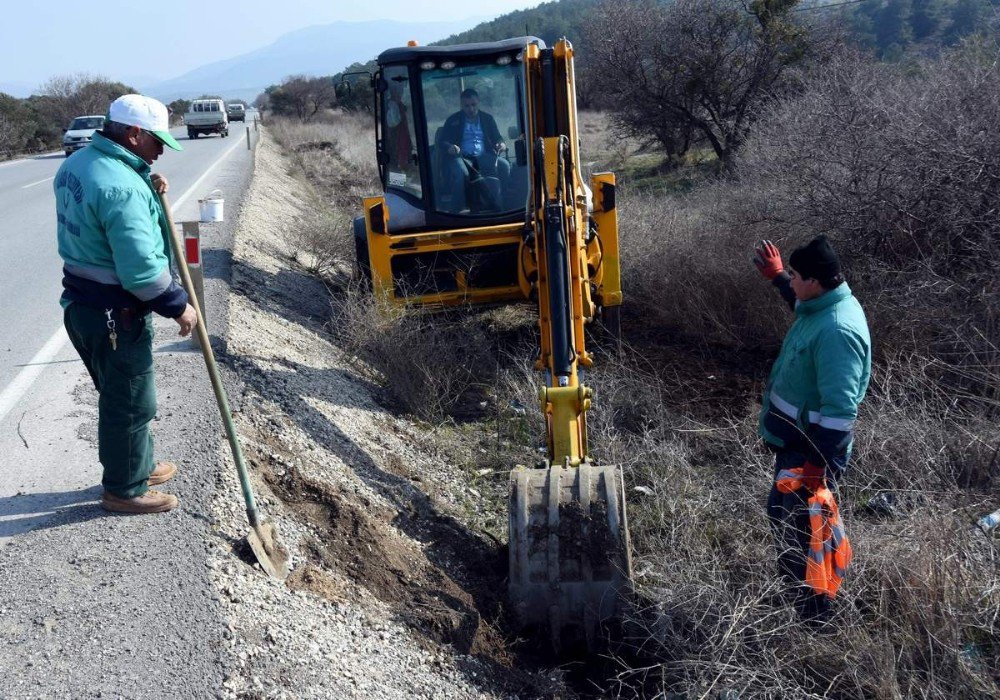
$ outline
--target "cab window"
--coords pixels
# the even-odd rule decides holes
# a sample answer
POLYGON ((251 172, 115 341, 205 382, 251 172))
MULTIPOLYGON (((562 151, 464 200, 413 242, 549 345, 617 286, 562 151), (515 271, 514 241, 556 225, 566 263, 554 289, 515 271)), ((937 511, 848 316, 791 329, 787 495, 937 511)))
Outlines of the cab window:
POLYGON ((383 79, 387 86, 381 97, 382 129, 382 147, 387 167, 385 168, 386 188, 401 191, 422 199, 422 189, 413 122, 412 95, 407 66, 388 66, 383 71, 383 79))
POLYGON ((515 142, 524 136, 523 65, 508 57, 504 63, 492 58, 482 62, 457 64, 444 59, 422 70, 421 79, 427 123, 427 138, 431 148, 431 169, 434 187, 434 209, 444 212, 475 215, 505 213, 523 209, 526 203, 528 176, 526 164, 519 165, 514 157, 515 142))

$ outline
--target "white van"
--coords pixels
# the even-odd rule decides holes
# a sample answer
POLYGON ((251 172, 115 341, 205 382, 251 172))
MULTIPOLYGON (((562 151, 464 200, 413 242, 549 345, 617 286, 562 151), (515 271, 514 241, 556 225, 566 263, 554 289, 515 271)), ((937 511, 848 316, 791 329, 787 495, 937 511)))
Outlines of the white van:
POLYGON ((203 133, 217 133, 224 137, 228 136, 228 130, 229 122, 224 102, 220 99, 204 99, 193 101, 188 111, 183 118, 187 129, 189 139, 193 139, 203 133))
POLYGON ((227 113, 229 120, 234 122, 236 121, 245 122, 245 106, 239 102, 232 102, 226 105, 227 113))

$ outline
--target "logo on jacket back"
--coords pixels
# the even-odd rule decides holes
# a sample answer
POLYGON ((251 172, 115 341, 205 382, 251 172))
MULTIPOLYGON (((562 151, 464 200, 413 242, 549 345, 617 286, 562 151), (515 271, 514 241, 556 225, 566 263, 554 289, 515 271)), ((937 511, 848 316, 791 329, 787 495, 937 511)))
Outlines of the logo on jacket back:
MULTIPOLYGON (((67 188, 72 195, 75 202, 78 204, 82 203, 83 193, 82 184, 73 173, 64 171, 58 174, 55 184, 57 189, 63 188, 67 188)), ((64 203, 68 205, 68 200, 66 200, 64 195, 64 203)))
POLYGON ((55 183, 57 191, 60 190, 61 206, 57 214, 58 223, 64 226, 69 233, 75 236, 80 236, 80 227, 65 216, 64 212, 68 209, 70 196, 78 204, 82 203, 83 193, 82 184, 74 174, 60 171, 57 176, 55 183))

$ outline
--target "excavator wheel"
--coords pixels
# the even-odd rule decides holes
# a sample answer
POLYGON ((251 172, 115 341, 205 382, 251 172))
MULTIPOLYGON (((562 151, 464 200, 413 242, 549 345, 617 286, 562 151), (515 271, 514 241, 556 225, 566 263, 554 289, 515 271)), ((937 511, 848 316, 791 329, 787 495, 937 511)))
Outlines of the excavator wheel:
POLYGON ((619 618, 631 588, 631 556, 621 470, 613 466, 596 467, 585 463, 579 467, 517 468, 510 473, 509 516, 509 595, 518 625, 547 634, 553 649, 558 653, 599 651, 606 636, 604 628, 619 618))

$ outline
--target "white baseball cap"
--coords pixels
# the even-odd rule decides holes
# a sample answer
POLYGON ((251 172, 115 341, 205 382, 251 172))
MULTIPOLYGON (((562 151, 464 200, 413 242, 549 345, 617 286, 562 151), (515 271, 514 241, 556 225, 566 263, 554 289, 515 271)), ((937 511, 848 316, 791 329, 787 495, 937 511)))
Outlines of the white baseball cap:
POLYGON ((111 103, 108 113, 108 120, 122 124, 139 127, 149 132, 165 145, 177 151, 183 150, 181 146, 169 133, 169 122, 168 111, 165 105, 153 98, 136 94, 128 94, 118 98, 111 103))

